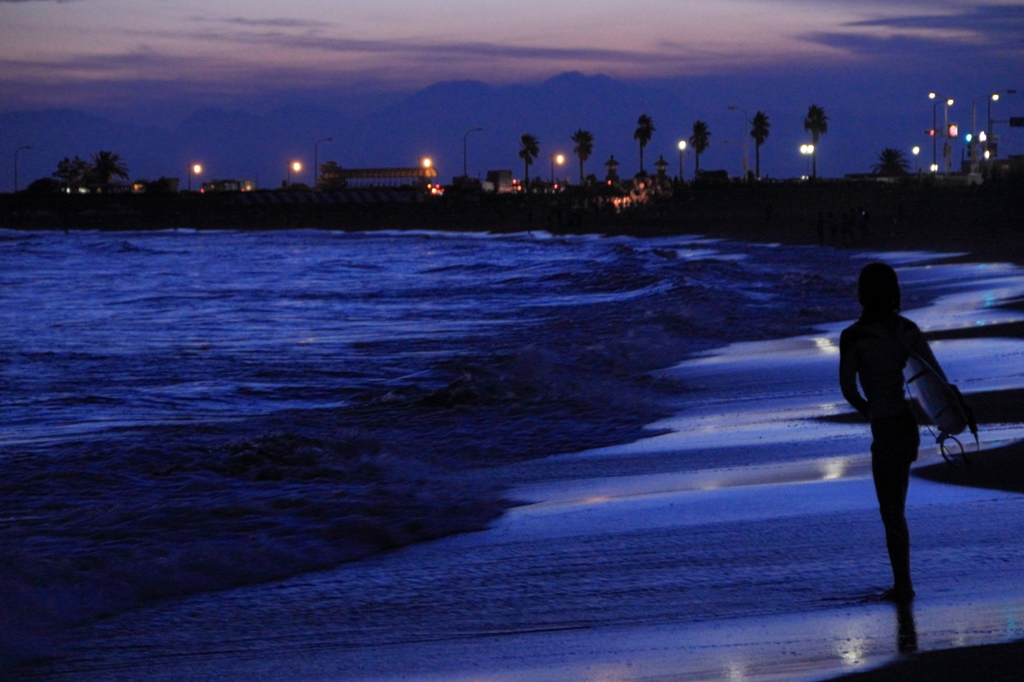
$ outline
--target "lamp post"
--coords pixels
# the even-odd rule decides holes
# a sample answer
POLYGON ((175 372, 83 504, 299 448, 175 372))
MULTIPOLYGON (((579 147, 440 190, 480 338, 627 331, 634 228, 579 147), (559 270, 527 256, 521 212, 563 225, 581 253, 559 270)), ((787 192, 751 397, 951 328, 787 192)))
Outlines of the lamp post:
POLYGON ((560 154, 551 154, 551 183, 554 184, 554 170, 555 164, 562 165, 565 159, 564 155, 560 154))
MULTIPOLYGON (((937 115, 936 113, 938 104, 944 104, 944 124, 943 135, 945 138, 948 134, 948 107, 954 105, 954 100, 950 98, 944 100, 934 92, 929 93, 929 99, 936 100, 933 105, 933 127, 932 125, 933 148, 932 171, 934 172, 938 169, 937 158, 937 140, 939 131, 937 129, 937 115)), ((948 140, 944 145, 944 158, 948 158, 947 150, 948 146, 948 140)))
POLYGON ((744 109, 731 105, 726 108, 731 111, 739 111, 743 113, 744 121, 744 128, 742 133, 743 147, 743 152, 742 173, 745 182, 747 178, 749 165, 748 160, 749 117, 744 109))
POLYGON ((468 177, 467 148, 469 135, 474 132, 479 132, 485 130, 481 127, 475 127, 468 130, 464 133, 463 156, 463 177, 468 177))
POLYGON ((680 140, 678 144, 679 156, 679 179, 681 183, 684 179, 683 170, 683 158, 685 151, 687 147, 687 142, 684 140, 680 140))
POLYGON ((300 162, 294 160, 288 167, 287 181, 287 185, 291 186, 291 174, 293 170, 297 173, 301 170, 302 167, 300 162))
POLYGON ((949 174, 952 158, 952 149, 950 145, 950 129, 948 117, 948 108, 953 105, 954 101, 952 98, 946 100, 944 108, 944 123, 943 132, 945 137, 943 154, 944 156, 943 172, 949 174))
POLYGON ((920 147, 915 145, 911 150, 915 160, 915 169, 918 174, 920 171, 919 159, 920 147))
POLYGON ((332 137, 318 139, 314 146, 314 183, 313 188, 316 189, 318 185, 319 168, 318 159, 318 146, 323 142, 334 142, 332 137))
MULTIPOLYGON (((993 142, 998 142, 998 136, 994 135, 993 129, 993 122, 991 111, 991 105, 993 101, 999 101, 1000 97, 1000 93, 994 93, 988 98, 987 113, 987 126, 986 130, 989 138, 993 142)), ((1014 89, 1000 91, 1005 94, 1015 94, 1018 92, 1014 89)), ((985 147, 986 154, 985 158, 989 159, 988 150, 988 145, 986 142, 985 147)), ((996 147, 994 156, 998 156, 998 147, 996 147)))
POLYGON ((24 145, 19 147, 15 150, 14 157, 14 192, 17 193, 19 189, 18 179, 19 163, 18 165, 19 155, 20 151, 25 150, 31 149, 31 145, 24 145))
MULTIPOLYGON (((997 101, 999 98, 999 94, 978 96, 973 99, 971 104, 972 122, 972 128, 971 130, 973 138, 977 139, 978 135, 976 116, 976 104, 979 99, 989 99, 989 103, 993 96, 997 101)), ((989 112, 991 109, 990 104, 989 105, 989 112)))
POLYGON ((202 167, 199 163, 195 163, 189 167, 187 175, 188 177, 188 191, 191 191, 191 182, 193 174, 197 176, 202 172, 202 167))
POLYGON ((937 127, 937 106, 942 103, 942 99, 938 97, 935 92, 929 92, 929 99, 936 100, 933 104, 933 118, 931 130, 933 153, 932 163, 930 169, 933 173, 938 169, 937 159, 937 140, 939 136, 939 131, 937 127))
POLYGON ((810 157, 814 152, 814 144, 806 144, 800 146, 800 153, 807 157, 807 168, 808 166, 807 177, 811 176, 810 175, 810 157))

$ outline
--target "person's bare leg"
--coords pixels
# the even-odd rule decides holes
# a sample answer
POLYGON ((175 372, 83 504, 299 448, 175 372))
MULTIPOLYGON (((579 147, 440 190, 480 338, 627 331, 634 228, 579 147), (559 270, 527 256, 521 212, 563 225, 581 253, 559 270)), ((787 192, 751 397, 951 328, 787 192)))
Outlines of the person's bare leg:
POLYGON ((894 584, 889 598, 893 601, 908 601, 914 597, 910 568, 909 530, 904 516, 900 513, 899 518, 890 519, 885 523, 887 547, 894 579, 894 584))
POLYGON ((913 599, 914 593, 910 568, 910 544, 909 531, 905 516, 905 504, 909 480, 909 462, 905 465, 888 466, 884 463, 873 461, 873 469, 876 491, 886 535, 886 542, 894 579, 893 587, 882 595, 883 599, 896 602, 907 602, 913 599))

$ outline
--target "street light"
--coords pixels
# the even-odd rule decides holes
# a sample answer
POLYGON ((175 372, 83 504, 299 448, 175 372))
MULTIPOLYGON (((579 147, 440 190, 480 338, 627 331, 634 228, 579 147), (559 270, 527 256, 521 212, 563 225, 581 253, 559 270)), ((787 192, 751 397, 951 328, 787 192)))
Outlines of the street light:
POLYGON ((748 160, 748 140, 749 118, 746 111, 744 109, 731 105, 726 108, 731 111, 739 111, 743 113, 744 119, 744 127, 742 135, 743 145, 743 161, 742 168, 744 180, 747 178, 749 165, 748 160))
POLYGON ((18 159, 20 151, 25 150, 31 149, 31 145, 24 145, 15 149, 14 158, 14 192, 17 193, 19 188, 18 183, 18 159))
POLYGON ((297 161, 293 161, 288 167, 287 185, 291 185, 291 174, 293 170, 296 174, 302 169, 301 163, 297 161))
POLYGON ((810 157, 814 152, 814 144, 805 144, 800 146, 800 154, 807 156, 807 165, 808 169, 807 176, 808 178, 810 175, 810 157))
MULTIPOLYGON (((987 129, 988 135, 994 143, 998 141, 998 136, 994 135, 992 130, 994 121, 992 120, 991 109, 991 102, 1000 100, 1000 93, 994 93, 988 98, 987 117, 987 129)), ((1006 94, 1015 94, 1018 92, 1014 89, 1008 89, 1010 90, 1000 91, 1006 94)), ((986 151, 985 158, 989 159, 988 150, 988 143, 984 146, 986 151)), ((998 147, 996 147, 994 156, 998 156, 998 147)))
POLYGON ((191 182, 193 174, 197 176, 202 172, 202 167, 199 163, 194 163, 188 170, 187 177, 188 175, 188 190, 191 191, 191 182))
POLYGON ((332 137, 318 139, 314 146, 314 191, 318 185, 319 164, 318 163, 318 147, 321 142, 334 142, 332 137))
POLYGON ((475 127, 468 130, 464 133, 463 158, 464 163, 463 172, 463 177, 468 177, 467 162, 467 150, 468 136, 474 132, 479 132, 485 130, 481 127, 475 127))
MULTIPOLYGON (((933 145, 933 160, 932 164, 933 172, 938 169, 937 158, 937 139, 938 135, 936 115, 936 109, 939 104, 945 104, 944 111, 944 122, 943 135, 948 136, 948 107, 954 105, 954 100, 950 98, 944 101, 934 92, 929 92, 929 98, 937 101, 933 105, 933 125, 932 129, 933 145)), ((947 152, 949 146, 948 141, 944 143, 944 158, 949 159, 947 152)))
POLYGON ((554 167, 556 163, 560 165, 564 163, 565 159, 564 155, 560 154, 551 154, 551 183, 554 184, 554 167))
POLYGON ((915 169, 918 173, 920 169, 919 160, 920 146, 914 146, 911 151, 915 159, 915 169))
POLYGON ((685 151, 687 147, 687 142, 684 140, 680 140, 678 144, 679 154, 679 179, 681 183, 683 180, 683 158, 685 151))

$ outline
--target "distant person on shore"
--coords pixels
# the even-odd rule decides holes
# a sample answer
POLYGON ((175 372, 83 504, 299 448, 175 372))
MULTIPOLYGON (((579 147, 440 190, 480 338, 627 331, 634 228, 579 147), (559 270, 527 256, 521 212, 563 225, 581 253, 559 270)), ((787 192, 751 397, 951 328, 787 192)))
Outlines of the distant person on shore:
POLYGON ((860 319, 842 332, 840 339, 840 385, 844 398, 870 422, 872 435, 872 472, 886 537, 886 542, 894 579, 893 587, 883 593, 880 598, 897 603, 909 603, 914 596, 910 567, 910 544, 905 509, 911 463, 917 459, 920 439, 917 423, 905 395, 903 371, 911 351, 919 355, 942 375, 941 369, 917 325, 900 314, 901 297, 897 274, 891 266, 876 262, 865 266, 861 271, 858 284, 858 298, 863 310, 860 319), (858 389, 858 377, 864 396, 858 389))
POLYGON ((861 207, 860 212, 860 228, 862 241, 866 242, 868 238, 870 230, 869 217, 868 211, 861 207))

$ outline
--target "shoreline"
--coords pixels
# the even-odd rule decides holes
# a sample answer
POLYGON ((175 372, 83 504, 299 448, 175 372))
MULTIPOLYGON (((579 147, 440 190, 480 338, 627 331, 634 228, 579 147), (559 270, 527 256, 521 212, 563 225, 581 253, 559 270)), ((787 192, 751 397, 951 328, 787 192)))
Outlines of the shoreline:
MULTIPOLYGON (((1024 657, 1024 642, 1006 644, 986 645, 933 651, 909 656, 891 665, 838 678, 844 680, 932 679, 965 679, 961 676, 938 677, 939 673, 967 670, 976 675, 989 675, 984 679, 1013 679, 995 676, 1019 671, 1024 657)), ((1024 485, 1024 477, 1017 475, 1023 463, 1024 443, 988 451, 977 457, 972 476, 986 473, 985 480, 990 484, 977 487, 990 488, 992 482, 1003 483, 1015 477, 1024 485)), ((988 423, 1003 421, 1007 415, 1020 419, 1019 411, 1014 415, 1014 403, 1019 405, 1022 391, 999 391, 969 395, 968 400, 988 423)), ((1011 324, 936 333, 928 336, 931 340, 1005 336, 1024 339, 1024 323, 1011 324)), ((794 219, 788 230, 780 227, 777 231, 767 230, 746 241, 767 242, 807 245, 807 233, 794 219)), ((746 228, 738 225, 731 235, 713 230, 703 231, 704 236, 745 241, 741 236, 746 228)), ((930 470, 947 473, 953 478, 965 473, 942 464, 919 469, 923 473, 930 470)), ((898 247, 866 240, 864 244, 851 248, 871 250, 892 250, 898 247)), ((1016 262, 1020 262, 1019 240, 1012 239, 1006 250, 1016 262)), ((912 240, 897 248, 922 249, 922 245, 912 240)), ((928 246, 928 251, 966 250, 960 248, 944 249, 942 244, 928 246)), ((972 256, 958 256, 953 259, 975 262, 983 259, 972 256)), ((943 239, 942 234, 928 234, 928 239, 937 243, 943 239)), ((970 485, 961 481, 950 480, 942 482, 970 485)), ((995 259, 1005 263, 1007 256, 995 259)), ((1024 490, 1012 488, 1016 493, 1024 490)))

